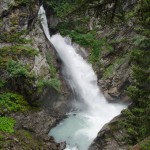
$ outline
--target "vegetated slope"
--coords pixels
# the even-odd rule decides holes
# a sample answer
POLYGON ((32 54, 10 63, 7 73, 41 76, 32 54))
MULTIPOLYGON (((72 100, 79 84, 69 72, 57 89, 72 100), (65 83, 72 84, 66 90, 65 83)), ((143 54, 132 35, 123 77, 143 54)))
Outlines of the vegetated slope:
POLYGON ((43 33, 38 16, 38 11, 40 6, 40 2, 32 0, 2 0, 0 3, 0 149, 48 149, 63 149, 64 144, 56 144, 52 138, 47 136, 51 127, 61 118, 65 115, 69 103, 67 100, 67 91, 61 79, 60 79, 57 61, 54 48, 50 44, 43 33), (59 103, 59 106, 56 104, 59 103))

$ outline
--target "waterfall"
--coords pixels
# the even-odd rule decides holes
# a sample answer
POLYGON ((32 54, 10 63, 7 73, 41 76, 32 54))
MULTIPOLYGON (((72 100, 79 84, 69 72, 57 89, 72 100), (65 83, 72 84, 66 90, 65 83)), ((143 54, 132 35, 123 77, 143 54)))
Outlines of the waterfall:
POLYGON ((49 135, 53 136, 56 142, 61 142, 66 141, 67 145, 66 150, 88 150, 88 148, 104 124, 105 124, 120 113, 126 106, 122 104, 113 104, 106 101, 97 84, 97 77, 93 70, 91 65, 87 62, 76 52, 76 48, 72 46, 71 42, 68 41, 68 38, 64 38, 59 33, 51 37, 49 33, 45 12, 42 6, 41 7, 39 13, 42 19, 41 21, 43 26, 44 32, 47 37, 54 46, 57 52, 63 63, 63 70, 67 79, 67 80, 75 94, 74 106, 74 110, 68 114, 68 117, 50 131, 49 135))

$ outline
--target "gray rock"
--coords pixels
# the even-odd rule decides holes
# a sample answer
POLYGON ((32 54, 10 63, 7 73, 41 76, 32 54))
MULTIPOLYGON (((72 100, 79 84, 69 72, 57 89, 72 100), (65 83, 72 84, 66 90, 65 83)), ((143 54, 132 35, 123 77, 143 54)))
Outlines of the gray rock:
POLYGON ((116 117, 109 123, 103 126, 103 127, 99 133, 98 133, 97 137, 91 145, 89 149, 90 150, 126 150, 130 147, 129 146, 127 143, 123 142, 122 142, 121 138, 122 140, 126 134, 123 130, 120 130, 115 126, 118 121, 122 120, 122 118, 123 117, 119 116, 117 117, 116 117))
POLYGON ((7 12, 10 6, 10 5, 14 5, 15 4, 14 0, 1 0, 0 3, 0 15, 1 17, 2 13, 7 12))

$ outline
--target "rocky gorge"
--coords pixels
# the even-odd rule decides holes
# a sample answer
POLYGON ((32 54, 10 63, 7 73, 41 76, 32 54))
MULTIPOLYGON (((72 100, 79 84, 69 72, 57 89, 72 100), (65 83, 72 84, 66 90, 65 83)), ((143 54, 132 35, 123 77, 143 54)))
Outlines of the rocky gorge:
MULTIPOLYGON (((132 40, 137 34, 134 29, 136 25, 134 18, 130 18, 132 11, 136 5, 137 1, 130 1, 126 0, 122 5, 124 6, 123 11, 127 13, 125 23, 121 17, 121 23, 116 16, 114 26, 106 23, 110 19, 99 15, 95 15, 95 7, 100 5, 95 1, 91 4, 85 2, 82 7, 77 8, 66 14, 64 16, 58 15, 59 11, 57 12, 53 6, 46 1, 14 0, 1 0, 0 5, 0 95, 1 102, 5 97, 11 101, 15 102, 15 104, 9 103, 0 103, 0 117, 5 118, 13 118, 15 123, 13 132, 9 132, 2 128, 0 122, 0 149, 20 150, 24 149, 63 150, 66 146, 66 142, 56 143, 52 137, 48 137, 49 130, 61 121, 60 120, 66 117, 66 113, 70 111, 71 107, 71 101, 72 93, 70 88, 63 77, 61 70, 61 61, 53 45, 48 40, 44 33, 38 13, 40 7, 43 3, 45 9, 51 34, 59 32, 63 35, 71 37, 74 43, 79 44, 79 53, 82 53, 86 60, 92 64, 98 77, 98 84, 109 103, 120 103, 131 104, 132 100, 128 95, 126 91, 129 86, 135 82, 132 75, 132 63, 130 58, 130 54, 134 46, 132 40), (100 54, 92 51, 94 49, 101 49, 100 54), (84 51, 88 54, 84 56, 84 51)), ((101 129, 97 137, 93 142, 89 149, 94 150, 121 150, 134 149, 133 145, 130 145, 128 141, 123 140, 129 133, 124 129, 118 127, 118 124, 125 119, 123 113, 115 118, 101 129)), ((110 4, 105 6, 104 15, 107 10, 109 15, 113 2, 110 4)), ((119 8, 116 12, 118 16, 123 12, 119 8)), ((137 149, 141 146, 137 145, 137 149)))

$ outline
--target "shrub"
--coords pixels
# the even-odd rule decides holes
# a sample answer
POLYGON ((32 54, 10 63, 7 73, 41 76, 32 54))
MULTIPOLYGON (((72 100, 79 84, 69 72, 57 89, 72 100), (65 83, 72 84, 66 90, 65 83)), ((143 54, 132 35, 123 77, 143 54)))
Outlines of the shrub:
POLYGON ((17 61, 10 60, 9 62, 8 60, 7 66, 7 70, 9 74, 10 77, 19 77, 24 76, 25 77, 29 77, 30 73, 29 74, 28 70, 23 66, 24 65, 19 62, 15 62, 17 61))
POLYGON ((0 94, 0 112, 2 113, 7 110, 7 111, 11 112, 10 111, 16 112, 17 111, 24 111, 28 109, 29 107, 28 103, 26 101, 23 96, 19 95, 20 94, 10 93, 2 93, 4 94, 0 94))
POLYGON ((5 85, 6 81, 2 80, 0 80, 0 88, 3 88, 5 85))
POLYGON ((147 138, 140 143, 140 149, 143 150, 150 150, 150 137, 148 138, 147 138))
POLYGON ((13 118, 7 117, 0 117, 0 131, 8 132, 9 133, 13 133, 14 131, 15 120, 13 118))
POLYGON ((76 7, 75 3, 72 1, 60 0, 62 1, 52 0, 48 0, 47 2, 48 6, 49 6, 54 9, 54 10, 57 15, 57 16, 62 17, 63 17, 68 14, 72 12, 76 7))
POLYGON ((50 88, 54 88, 56 91, 60 92, 61 84, 60 80, 59 80, 56 78, 51 78, 53 79, 45 80, 47 79, 41 80, 37 83, 37 86, 40 93, 44 87, 50 88))

